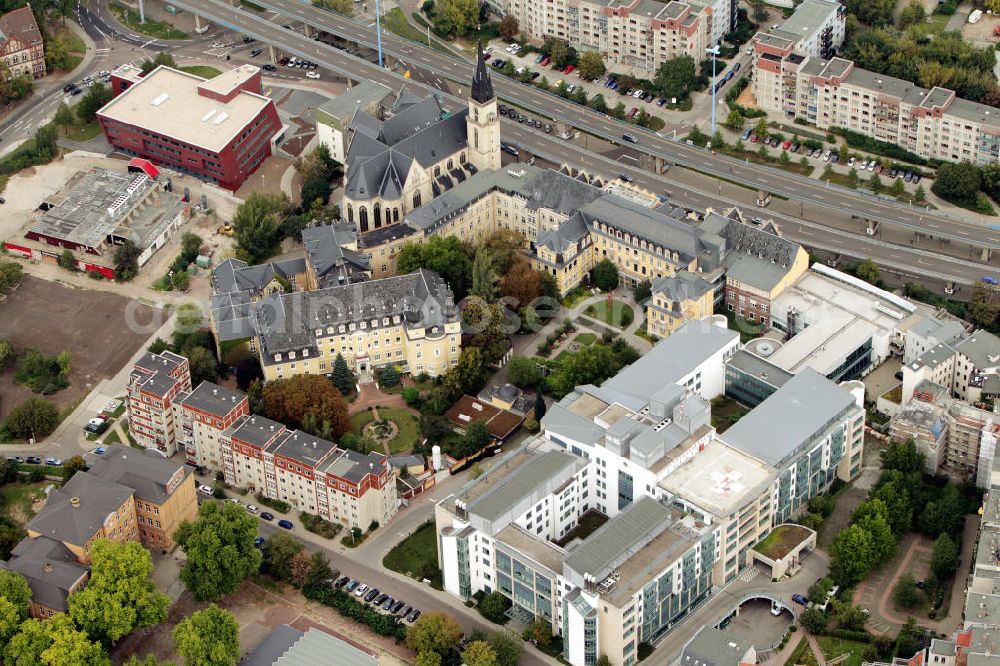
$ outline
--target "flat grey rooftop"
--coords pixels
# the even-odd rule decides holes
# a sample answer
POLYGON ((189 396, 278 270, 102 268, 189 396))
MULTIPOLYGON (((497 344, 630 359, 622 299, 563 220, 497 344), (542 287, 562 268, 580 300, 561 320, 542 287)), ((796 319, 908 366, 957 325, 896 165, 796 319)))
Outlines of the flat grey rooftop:
POLYGON ((731 446, 776 466, 794 456, 802 445, 808 443, 855 403, 852 395, 830 380, 810 368, 806 368, 789 380, 779 389, 727 430, 720 437, 731 446))
POLYGON ((207 414, 221 418, 227 415, 245 399, 245 395, 209 381, 203 381, 183 399, 183 404, 207 414))
POLYGON ((759 356, 741 348, 725 363, 730 366, 769 384, 779 388, 792 378, 793 374, 759 356))
MULTIPOLYGON (((518 469, 517 473, 505 477, 477 499, 469 503, 468 509, 470 514, 474 514, 488 521, 492 521, 501 517, 514 506, 540 489, 548 486, 553 478, 561 472, 577 466, 581 462, 577 457, 558 451, 549 451, 534 457, 529 464, 518 469)), ((491 481, 488 473, 479 479, 485 483, 491 481)))

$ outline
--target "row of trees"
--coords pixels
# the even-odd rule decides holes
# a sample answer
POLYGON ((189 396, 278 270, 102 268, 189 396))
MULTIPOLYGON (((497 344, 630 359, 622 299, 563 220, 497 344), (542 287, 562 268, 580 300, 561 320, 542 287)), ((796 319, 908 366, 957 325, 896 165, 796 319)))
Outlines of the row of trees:
POLYGON ((993 209, 983 192, 987 194, 995 201, 1000 202, 1000 164, 994 163, 980 167, 967 162, 957 164, 947 163, 938 167, 935 179, 931 187, 932 192, 947 201, 989 214, 993 209))
POLYGON ((839 585, 850 586, 864 579, 868 573, 893 557, 898 539, 907 532, 917 530, 937 540, 936 547, 940 550, 938 572, 949 574, 953 571, 949 543, 957 549, 963 518, 978 500, 966 498, 954 482, 938 482, 924 476, 925 460, 911 439, 904 443, 892 442, 882 456, 882 474, 866 500, 853 512, 851 525, 837 535, 831 547, 831 576, 839 585))

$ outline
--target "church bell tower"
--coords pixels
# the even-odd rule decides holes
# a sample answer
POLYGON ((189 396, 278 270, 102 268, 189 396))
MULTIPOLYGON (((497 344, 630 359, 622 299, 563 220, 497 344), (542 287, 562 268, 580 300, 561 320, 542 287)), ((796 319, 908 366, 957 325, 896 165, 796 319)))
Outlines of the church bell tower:
POLYGON ((469 152, 469 161, 478 169, 499 169, 501 165, 500 154, 500 126, 498 112, 498 104, 493 88, 492 82, 484 60, 481 40, 477 50, 478 59, 472 82, 469 100, 469 112, 467 118, 467 137, 469 152))

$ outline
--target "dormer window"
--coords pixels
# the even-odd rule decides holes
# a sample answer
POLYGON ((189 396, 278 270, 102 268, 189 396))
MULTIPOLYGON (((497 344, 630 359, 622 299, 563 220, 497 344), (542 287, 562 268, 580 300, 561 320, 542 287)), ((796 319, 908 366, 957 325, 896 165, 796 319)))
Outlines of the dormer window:
POLYGON ((296 358, 296 354, 294 351, 290 351, 288 355, 289 360, 290 359, 294 359, 296 358))
POLYGON ((280 354, 276 354, 274 355, 274 359, 276 362, 280 362, 282 359, 282 355, 280 354))
POLYGON ((309 349, 304 349, 302 352, 302 356, 304 357, 308 357, 309 355, 309 349))

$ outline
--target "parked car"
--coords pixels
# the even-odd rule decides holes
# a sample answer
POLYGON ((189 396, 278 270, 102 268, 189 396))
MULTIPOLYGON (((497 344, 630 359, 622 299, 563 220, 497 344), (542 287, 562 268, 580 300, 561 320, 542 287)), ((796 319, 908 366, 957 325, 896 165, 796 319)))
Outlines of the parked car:
POLYGON ((550 133, 552 132, 552 128, 551 124, 545 124, 544 129, 544 130, 546 133, 550 133))
POLYGON ((831 151, 827 150, 823 153, 822 160, 825 162, 829 161, 831 155, 831 151))
POLYGON ((262 512, 259 517, 263 520, 270 522, 274 519, 274 515, 269 512, 262 512))
POLYGON ((76 87, 76 83, 69 83, 63 87, 63 92, 66 93, 70 92, 72 89, 76 87))
POLYGON ((255 538, 254 543, 254 547, 258 549, 262 547, 265 541, 265 537, 259 536, 255 538))
POLYGON ((903 378, 903 372, 904 371, 900 370, 896 372, 894 376, 896 380, 900 380, 900 382, 903 378))
POLYGON ((262 53, 262 49, 258 48, 254 49, 249 52, 249 57, 254 58, 258 56, 262 53))
POLYGON ((840 162, 839 154, 835 153, 831 155, 831 157, 830 161, 835 164, 840 162))
POLYGON ((920 182, 921 178, 922 177, 918 174, 913 174, 911 181, 911 182, 915 184, 920 182))
POLYGON ((380 604, 383 610, 389 611, 392 607, 396 601, 391 597, 389 597, 380 604))
POLYGON ((879 174, 881 174, 883 170, 883 167, 880 165, 876 165, 875 170, 874 168, 874 173, 879 174))
POLYGON ((911 172, 907 171, 904 175, 904 181, 907 182, 911 182, 912 180, 913 175, 911 172))
POLYGON ((770 611, 773 616, 780 616, 782 610, 782 606, 776 602, 772 602, 772 606, 770 611))
POLYGON ((348 592, 353 592, 358 585, 359 585, 359 581, 355 580, 351 580, 350 582, 346 584, 344 589, 348 592))
POLYGON ((890 171, 890 178, 891 178, 895 179, 897 176, 899 172, 899 168, 892 168, 890 171))
POLYGON ((389 595, 383 593, 378 596, 378 597, 374 599, 374 601, 377 605, 381 605, 385 600, 389 598, 389 595))
POLYGON ((411 606, 406 605, 398 611, 396 615, 402 618, 404 618, 413 610, 411 606))
POLYGON ((808 599, 804 596, 800 594, 793 594, 791 598, 793 602, 797 603, 804 606, 808 605, 808 599))
POLYGON ((240 506, 242 506, 242 505, 241 501, 237 498, 233 497, 227 497, 226 500, 240 506))
POLYGON ((292 530, 294 526, 292 522, 286 519, 282 519, 277 522, 278 526, 284 529, 288 530, 292 530))
POLYGON ((365 602, 371 602, 379 596, 380 592, 377 588, 373 588, 364 597, 365 602))
POLYGON ((24 461, 23 457, 17 456, 7 456, 7 461, 10 463, 22 464, 24 461))
POLYGON ((741 140, 745 141, 749 139, 752 133, 752 130, 748 129, 743 132, 741 136, 741 140))
POLYGON ((354 595, 359 598, 364 596, 369 589, 366 584, 362 584, 358 586, 356 590, 354 590, 354 595))
POLYGON ((734 72, 738 72, 741 68, 741 64, 742 63, 738 62, 737 63, 736 62, 732 71, 734 72))
POLYGON ((421 611, 414 609, 405 619, 410 623, 414 622, 421 616, 421 611))
POLYGON ((107 451, 106 447, 102 446, 94 449, 94 454, 97 455, 104 455, 107 451))
POLYGON ((873 172, 877 163, 874 159, 869 164, 867 168, 868 172, 873 172))
POLYGON ((260 511, 258 507, 252 504, 248 504, 246 507, 247 512, 253 515, 257 515, 260 511))
POLYGON ((396 600, 389 610, 393 614, 398 614, 400 610, 401 610, 406 606, 405 602, 401 600, 396 600))
POLYGON ((546 56, 539 64, 542 66, 548 66, 551 62, 551 61, 550 57, 546 56))
POLYGON ((784 150, 788 150, 791 146, 792 144, 791 140, 785 140, 783 144, 782 143, 782 147, 784 150))
POLYGON ((338 589, 342 588, 350 582, 350 578, 348 576, 344 576, 339 579, 334 583, 334 587, 338 589))
POLYGON ((42 464, 42 459, 37 456, 29 456, 25 459, 26 464, 34 465, 38 465, 42 464))
POLYGON ((856 162, 856 158, 852 156, 852 157, 849 158, 847 165, 850 167, 854 167, 854 166, 856 162))
POLYGON ((797 153, 800 148, 800 144, 798 143, 793 143, 790 152, 795 153, 797 153))
POLYGON ((568 65, 563 71, 564 74, 568 74, 572 73, 575 69, 575 66, 571 65, 568 65))
POLYGON ((538 64, 542 63, 542 62, 545 58, 545 54, 539 54, 535 59, 535 63, 538 64))
POLYGON ((269 63, 265 63, 262 67, 265 71, 276 71, 277 68, 273 64, 269 63))
POLYGON ((62 466, 63 462, 62 460, 57 458, 51 457, 47 457, 45 460, 45 464, 49 466, 56 466, 54 467, 62 466))
POLYGON ((319 73, 313 71, 309 71, 306 73, 306 77, 312 79, 320 79, 321 77, 319 73))
POLYGON ((211 496, 213 493, 213 489, 207 485, 203 484, 198 486, 197 491, 207 496, 211 496))

